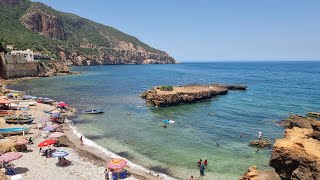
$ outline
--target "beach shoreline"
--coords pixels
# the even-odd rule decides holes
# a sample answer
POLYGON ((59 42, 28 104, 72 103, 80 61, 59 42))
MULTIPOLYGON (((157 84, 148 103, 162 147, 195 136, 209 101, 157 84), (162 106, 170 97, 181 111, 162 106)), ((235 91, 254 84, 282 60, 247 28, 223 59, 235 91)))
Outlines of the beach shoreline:
MULTIPOLYGON (((100 172, 95 174, 100 174, 101 178, 104 177, 104 171, 106 163, 107 162, 114 158, 122 158, 128 161, 128 170, 130 174, 130 179, 141 179, 143 180, 148 179, 152 180, 161 179, 176 179, 165 174, 156 172, 148 169, 139 165, 133 163, 126 159, 116 154, 97 144, 80 133, 68 117, 73 116, 76 110, 74 107, 73 110, 68 112, 65 123, 63 125, 62 129, 65 134, 64 143, 68 145, 72 151, 72 152, 77 153, 81 160, 85 164, 90 164, 90 166, 94 166, 100 169, 100 172), (80 139, 81 135, 85 144, 81 145, 80 139)), ((56 108, 52 105, 44 104, 37 103, 37 105, 30 108, 30 114, 35 114, 36 122, 37 122, 42 118, 49 115, 42 111, 45 110, 56 108)), ((30 131, 33 138, 35 142, 39 142, 41 135, 42 131, 35 128, 36 124, 33 124, 32 130, 30 131)), ((25 165, 25 163, 18 163, 23 160, 19 160, 15 162, 17 167, 25 165)), ((32 172, 21 173, 25 179, 32 172)), ((83 171, 87 171, 84 168, 83 171)), ((36 151, 35 149, 32 151, 36 151)))

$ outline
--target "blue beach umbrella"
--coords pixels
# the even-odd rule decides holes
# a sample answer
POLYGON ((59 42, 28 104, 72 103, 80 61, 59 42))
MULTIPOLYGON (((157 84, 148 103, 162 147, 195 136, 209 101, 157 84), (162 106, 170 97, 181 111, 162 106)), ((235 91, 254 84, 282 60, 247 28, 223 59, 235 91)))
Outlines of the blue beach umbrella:
POLYGON ((60 114, 52 113, 54 114, 49 115, 52 117, 60 117, 60 114))

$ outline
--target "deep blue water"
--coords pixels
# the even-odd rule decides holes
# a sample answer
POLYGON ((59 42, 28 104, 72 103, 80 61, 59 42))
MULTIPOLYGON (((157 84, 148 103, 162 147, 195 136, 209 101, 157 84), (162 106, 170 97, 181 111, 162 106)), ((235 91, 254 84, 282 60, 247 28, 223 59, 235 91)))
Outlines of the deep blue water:
POLYGON ((102 146, 114 152, 124 156, 136 163, 146 167, 168 173, 178 178, 185 179, 191 175, 199 176, 196 161, 201 158, 206 158, 210 161, 204 179, 237 179, 251 164, 263 169, 268 168, 268 161, 271 153, 267 150, 261 150, 256 154, 256 148, 247 146, 249 141, 257 138, 257 131, 261 130, 266 138, 278 138, 283 136, 283 129, 276 125, 276 121, 286 117, 291 113, 305 114, 309 111, 320 111, 320 62, 233 62, 223 63, 188 63, 172 65, 120 65, 84 67, 75 67, 74 70, 82 73, 78 75, 64 76, 31 80, 11 87, 22 90, 31 90, 34 95, 51 97, 65 101, 76 107, 81 111, 85 109, 98 108, 104 109, 105 113, 101 115, 80 115, 74 119, 75 124, 79 131, 102 146), (172 107, 156 108, 145 107, 145 101, 138 96, 144 91, 158 85, 183 85, 192 83, 219 83, 244 84, 248 86, 248 91, 234 91, 211 100, 198 103, 172 107), (160 127, 161 121, 166 117, 173 119, 177 122, 166 129, 160 127), (244 139, 239 137, 240 133, 244 133, 244 139), (127 115, 128 111, 133 115, 127 115))

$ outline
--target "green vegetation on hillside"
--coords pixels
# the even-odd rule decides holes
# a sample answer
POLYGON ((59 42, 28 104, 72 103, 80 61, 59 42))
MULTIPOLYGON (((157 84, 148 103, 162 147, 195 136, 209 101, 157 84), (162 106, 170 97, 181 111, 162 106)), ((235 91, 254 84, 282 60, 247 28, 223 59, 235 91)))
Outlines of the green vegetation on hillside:
MULTIPOLYGON (((129 42, 135 46, 140 46, 148 51, 162 54, 163 52, 151 47, 134 37, 121 32, 111 27, 100 24, 73 14, 65 13, 57 11, 41 3, 35 3, 28 0, 22 0, 23 3, 19 5, 8 5, 0 6, 0 39, 4 39, 4 42, 12 44, 19 49, 30 49, 40 51, 54 51, 58 47, 62 47, 67 50, 73 50, 79 52, 80 54, 93 55, 99 55, 99 51, 97 48, 103 46, 105 50, 110 52, 110 54, 121 54, 121 53, 113 50, 117 42, 122 41, 129 42), (34 10, 35 9, 40 9, 51 14, 61 17, 66 35, 67 39, 63 40, 53 39, 48 37, 42 36, 37 33, 31 31, 21 24, 20 19, 26 12, 34 10), (87 48, 80 45, 92 44, 93 48, 87 48)), ((0 2, 4 0, 0 0, 0 2)))

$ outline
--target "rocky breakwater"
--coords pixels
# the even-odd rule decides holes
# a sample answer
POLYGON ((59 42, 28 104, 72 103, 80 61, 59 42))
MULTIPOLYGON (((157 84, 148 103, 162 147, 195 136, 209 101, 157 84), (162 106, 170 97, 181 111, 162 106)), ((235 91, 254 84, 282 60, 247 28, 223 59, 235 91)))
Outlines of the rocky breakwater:
POLYGON ((271 157, 270 164, 280 176, 283 179, 314 179, 312 180, 320 179, 320 122, 313 118, 294 115, 287 119, 283 120, 280 124, 287 128, 283 139, 277 139, 274 145, 271 157))
POLYGON ((169 106, 176 105, 184 103, 192 103, 203 100, 210 99, 219 95, 223 95, 227 94, 229 90, 246 90, 247 86, 241 85, 236 85, 214 84, 206 84, 204 85, 196 85, 174 86, 157 86, 150 90, 144 92, 141 97, 145 99, 147 104, 153 106, 169 106))

